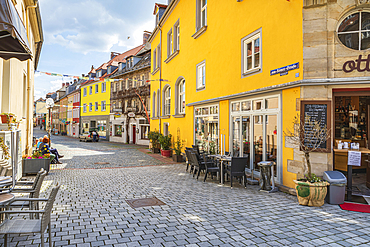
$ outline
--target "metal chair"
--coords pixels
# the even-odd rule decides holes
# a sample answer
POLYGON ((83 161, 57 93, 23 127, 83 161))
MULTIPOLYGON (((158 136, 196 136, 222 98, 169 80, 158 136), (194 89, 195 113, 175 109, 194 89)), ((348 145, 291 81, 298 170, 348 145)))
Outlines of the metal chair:
POLYGON ((187 160, 186 172, 187 170, 188 172, 189 166, 190 168, 189 172, 191 173, 194 167, 194 165, 190 156, 190 152, 191 152, 189 148, 186 148, 185 152, 187 160))
POLYGON ((231 188, 233 187, 232 184, 233 177, 242 177, 243 179, 243 184, 246 188, 246 176, 245 169, 248 159, 248 157, 232 157, 231 160, 231 166, 226 169, 226 172, 229 176, 230 174, 231 188))
POLYGON ((213 174, 221 171, 218 165, 212 161, 208 160, 207 155, 205 154, 203 154, 203 158, 205 166, 205 172, 204 183, 206 180, 208 172, 209 173, 211 173, 212 180, 213 178, 213 174))
POLYGON ((51 220, 51 213, 56 196, 60 187, 58 184, 52 189, 48 199, 34 198, 24 198, 24 200, 39 202, 42 201, 46 201, 46 204, 43 210, 31 210, 9 211, 1 211, 0 213, 4 213, 6 218, 0 226, 0 234, 4 234, 4 247, 7 247, 8 241, 8 235, 11 234, 41 233, 41 247, 44 247, 44 233, 48 225, 49 241, 49 246, 52 247, 51 220), (9 214, 22 214, 25 213, 31 213, 42 214, 41 219, 9 219, 9 214))

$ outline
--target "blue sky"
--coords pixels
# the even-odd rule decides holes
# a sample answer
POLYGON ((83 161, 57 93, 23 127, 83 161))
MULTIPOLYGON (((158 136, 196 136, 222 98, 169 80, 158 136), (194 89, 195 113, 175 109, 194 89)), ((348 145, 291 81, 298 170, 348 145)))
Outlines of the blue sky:
MULTIPOLYGON (((111 52, 122 52, 142 44, 143 31, 153 31, 155 22, 153 12, 155 3, 167 3, 167 0, 48 0, 39 0, 44 36, 44 41, 37 70, 39 71, 80 76, 89 72, 93 64, 95 68, 105 62, 109 61, 111 52)), ((56 77, 35 73, 35 100, 41 97, 45 98, 46 93, 54 91, 60 88, 63 82, 69 82, 73 79, 56 77)))

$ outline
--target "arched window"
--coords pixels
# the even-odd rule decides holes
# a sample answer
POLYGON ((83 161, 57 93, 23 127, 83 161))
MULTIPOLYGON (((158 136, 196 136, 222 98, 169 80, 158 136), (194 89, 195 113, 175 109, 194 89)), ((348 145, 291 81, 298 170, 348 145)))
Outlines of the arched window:
POLYGON ((152 117, 156 117, 156 107, 155 109, 156 103, 156 92, 153 92, 153 97, 152 112, 152 117))
POLYGON ((163 112, 165 116, 170 115, 171 98, 171 90, 170 86, 166 86, 163 91, 163 112))
POLYGON ((178 85, 178 113, 183 114, 185 113, 185 79, 182 79, 178 85))

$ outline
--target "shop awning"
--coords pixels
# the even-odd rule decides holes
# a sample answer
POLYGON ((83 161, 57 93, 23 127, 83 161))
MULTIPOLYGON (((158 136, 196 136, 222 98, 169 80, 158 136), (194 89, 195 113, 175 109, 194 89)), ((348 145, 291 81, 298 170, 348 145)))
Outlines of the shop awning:
POLYGON ((22 21, 11 0, 0 0, 0 57, 4 59, 16 58, 22 61, 29 59, 32 57, 27 38, 27 33, 22 21))

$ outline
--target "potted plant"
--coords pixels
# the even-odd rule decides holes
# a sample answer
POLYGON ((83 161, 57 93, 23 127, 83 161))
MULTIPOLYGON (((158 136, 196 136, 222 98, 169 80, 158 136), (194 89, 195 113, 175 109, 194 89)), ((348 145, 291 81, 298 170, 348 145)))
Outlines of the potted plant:
POLYGON ((151 143, 152 147, 152 152, 155 153, 160 153, 160 149, 159 138, 160 133, 159 132, 155 130, 156 131, 149 131, 148 136, 149 139, 151 143))
POLYGON ((184 145, 183 144, 184 141, 180 139, 180 129, 178 128, 177 132, 177 136, 176 141, 174 140, 172 145, 174 152, 172 156, 173 160, 173 161, 178 162, 182 162, 183 160, 183 158, 181 152, 184 145))
POLYGON ((2 113, 0 114, 2 123, 7 123, 8 125, 13 121, 13 117, 16 115, 12 113, 2 113))
POLYGON ((303 170, 307 171, 303 178, 298 179, 293 181, 296 185, 295 189, 296 189, 298 201, 300 205, 317 206, 322 206, 326 197, 328 182, 322 180, 314 174, 312 172, 310 157, 310 153, 315 152, 323 152, 322 145, 327 142, 330 137, 330 130, 327 129, 326 125, 307 116, 305 117, 304 122, 299 120, 300 119, 296 116, 293 121, 293 127, 285 131, 284 134, 287 138, 286 140, 300 149, 304 154, 305 160, 303 170))
POLYGON ((167 135, 160 134, 159 137, 159 141, 161 148, 161 156, 169 158, 171 155, 171 149, 170 151, 172 135, 171 134, 167 135))
POLYGON ((50 154, 46 154, 42 155, 43 154, 39 151, 35 151, 31 156, 26 156, 25 154, 22 158, 22 171, 23 175, 30 174, 37 174, 38 171, 42 168, 48 172, 49 172, 50 168, 50 154))

